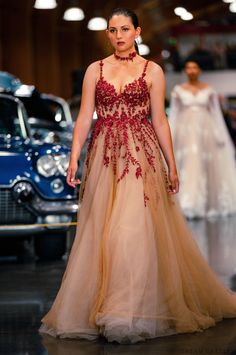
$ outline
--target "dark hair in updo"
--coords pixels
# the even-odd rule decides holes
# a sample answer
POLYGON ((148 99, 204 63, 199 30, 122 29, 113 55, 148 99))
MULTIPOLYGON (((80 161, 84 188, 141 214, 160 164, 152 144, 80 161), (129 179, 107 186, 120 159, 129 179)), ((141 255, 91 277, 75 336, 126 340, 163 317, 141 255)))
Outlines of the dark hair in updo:
POLYGON ((201 65, 199 61, 195 58, 191 57, 187 58, 184 62, 183 68, 185 69, 188 64, 188 63, 192 62, 196 64, 197 64, 197 65, 201 70, 201 65))
MULTIPOLYGON (((118 15, 122 15, 130 18, 135 29, 138 27, 139 27, 139 21, 137 16, 136 13, 131 10, 127 8, 125 8, 119 7, 121 8, 116 8, 112 11, 107 20, 107 24, 109 25, 109 22, 113 16, 118 15)), ((134 42, 136 52, 139 53, 139 51, 138 46, 136 40, 135 43, 134 42)))

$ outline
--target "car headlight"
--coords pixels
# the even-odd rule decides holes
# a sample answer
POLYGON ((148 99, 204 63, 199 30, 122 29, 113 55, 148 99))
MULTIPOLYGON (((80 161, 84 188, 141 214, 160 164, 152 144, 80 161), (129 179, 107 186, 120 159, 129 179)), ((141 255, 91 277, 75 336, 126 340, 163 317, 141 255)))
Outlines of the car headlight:
POLYGON ((51 183, 51 185, 50 185, 53 192, 57 194, 61 193, 64 189, 64 184, 62 180, 59 178, 54 179, 51 183))
POLYGON ((68 156, 64 154, 59 154, 61 155, 45 155, 39 158, 37 162, 37 169, 40 174, 46 177, 50 177, 56 175, 61 175, 66 176, 66 173, 68 168, 69 162, 69 158, 68 156))

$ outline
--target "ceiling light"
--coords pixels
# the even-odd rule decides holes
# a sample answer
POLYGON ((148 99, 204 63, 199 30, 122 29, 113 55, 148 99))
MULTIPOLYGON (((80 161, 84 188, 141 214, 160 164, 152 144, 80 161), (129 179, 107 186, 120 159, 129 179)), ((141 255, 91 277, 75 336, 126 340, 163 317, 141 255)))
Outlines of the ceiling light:
POLYGON ((139 53, 140 55, 144 56, 149 54, 150 52, 150 48, 145 44, 142 43, 138 45, 139 53))
POLYGON ((39 9, 53 9, 57 7, 57 3, 56 0, 36 0, 34 6, 34 8, 39 9))
POLYGON ((193 15, 189 12, 186 12, 184 13, 180 16, 182 20, 187 21, 192 20, 193 19, 193 15))
POLYGON ((235 13, 236 13, 236 1, 232 2, 229 6, 229 8, 230 12, 235 13))
POLYGON ((79 21, 83 20, 85 16, 83 10, 80 8, 76 7, 72 7, 70 8, 69 8, 64 12, 63 19, 67 21, 79 21))
POLYGON ((89 30, 97 31, 101 30, 105 30, 107 27, 107 22, 104 18, 100 17, 95 17, 91 19, 90 19, 87 26, 89 30))
POLYGON ((177 7, 174 9, 174 13, 178 16, 181 16, 188 11, 184 8, 182 7, 177 7))
POLYGON ((223 0, 224 3, 230 3, 234 2, 234 0, 223 0))

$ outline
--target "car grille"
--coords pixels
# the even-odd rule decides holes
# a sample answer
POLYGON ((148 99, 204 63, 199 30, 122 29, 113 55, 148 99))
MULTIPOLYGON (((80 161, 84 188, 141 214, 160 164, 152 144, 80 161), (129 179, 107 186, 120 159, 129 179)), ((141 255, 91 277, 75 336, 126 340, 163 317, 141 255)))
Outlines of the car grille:
POLYGON ((0 225, 13 224, 26 224, 35 223, 36 219, 36 217, 23 205, 16 202, 13 197, 12 194, 11 190, 7 189, 0 189, 0 225))

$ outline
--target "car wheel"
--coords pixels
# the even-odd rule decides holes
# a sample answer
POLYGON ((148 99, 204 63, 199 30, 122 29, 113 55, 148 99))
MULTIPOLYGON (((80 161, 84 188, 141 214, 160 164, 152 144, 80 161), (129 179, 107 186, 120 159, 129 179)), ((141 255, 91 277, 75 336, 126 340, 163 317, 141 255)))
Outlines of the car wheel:
POLYGON ((35 253, 37 257, 41 260, 58 260, 62 258, 66 251, 66 232, 62 232, 54 231, 52 232, 48 232, 44 234, 35 236, 34 241, 35 253))

